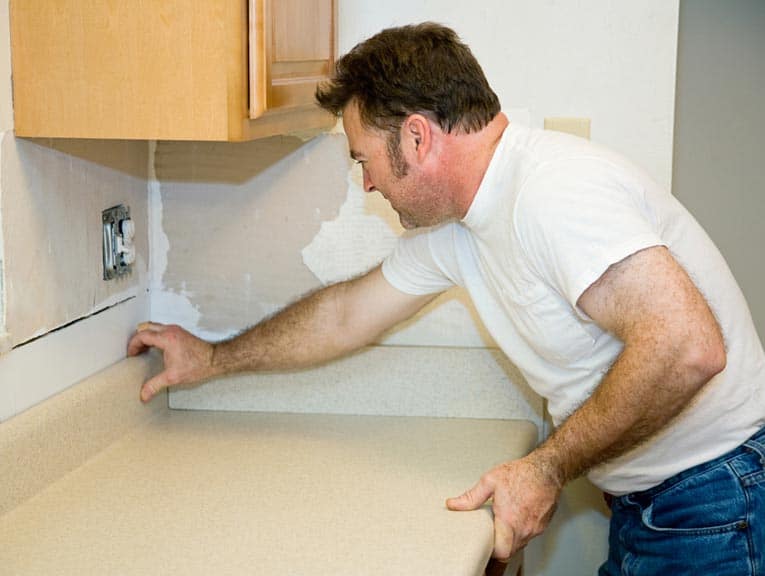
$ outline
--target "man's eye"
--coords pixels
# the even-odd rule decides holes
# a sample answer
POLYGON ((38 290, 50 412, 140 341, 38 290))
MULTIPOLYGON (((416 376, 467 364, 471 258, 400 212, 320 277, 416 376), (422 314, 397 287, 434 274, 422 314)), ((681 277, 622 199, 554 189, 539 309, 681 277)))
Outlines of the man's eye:
POLYGON ((356 160, 358 159, 354 160, 355 164, 364 166, 363 165, 365 161, 363 160, 356 160))

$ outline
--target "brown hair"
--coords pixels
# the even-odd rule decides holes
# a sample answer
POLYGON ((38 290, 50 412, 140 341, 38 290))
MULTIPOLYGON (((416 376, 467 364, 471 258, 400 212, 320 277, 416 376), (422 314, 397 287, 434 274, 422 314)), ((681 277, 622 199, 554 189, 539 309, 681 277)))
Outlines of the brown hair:
POLYGON ((468 132, 480 130, 500 112, 499 100, 489 85, 480 66, 467 45, 461 42, 455 31, 434 22, 386 29, 356 46, 336 62, 333 78, 317 86, 315 97, 321 107, 339 116, 351 99, 358 103, 362 124, 396 133, 404 120, 411 113, 422 113, 434 120, 446 133, 458 128, 468 132))

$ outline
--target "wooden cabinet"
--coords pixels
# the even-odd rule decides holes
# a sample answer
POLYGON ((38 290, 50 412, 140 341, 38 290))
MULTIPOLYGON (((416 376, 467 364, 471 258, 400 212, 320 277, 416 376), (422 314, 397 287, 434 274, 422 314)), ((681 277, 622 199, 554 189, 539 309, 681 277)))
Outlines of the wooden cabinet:
POLYGON ((18 137, 44 137, 235 141, 332 126, 334 118, 314 105, 313 95, 316 83, 328 76, 334 61, 335 0, 144 0, 135 3, 116 0, 10 0, 15 132, 18 137))

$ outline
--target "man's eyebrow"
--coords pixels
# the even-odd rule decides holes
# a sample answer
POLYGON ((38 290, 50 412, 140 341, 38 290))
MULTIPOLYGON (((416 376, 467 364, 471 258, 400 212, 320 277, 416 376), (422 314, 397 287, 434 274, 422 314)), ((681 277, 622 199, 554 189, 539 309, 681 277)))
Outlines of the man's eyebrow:
POLYGON ((350 150, 350 157, 354 160, 358 160, 361 154, 354 150, 350 150))

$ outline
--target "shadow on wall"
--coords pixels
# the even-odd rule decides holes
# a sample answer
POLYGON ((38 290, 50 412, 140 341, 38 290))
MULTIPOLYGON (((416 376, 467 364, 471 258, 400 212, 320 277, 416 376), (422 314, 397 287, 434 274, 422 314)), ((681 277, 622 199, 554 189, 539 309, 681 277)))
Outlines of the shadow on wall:
POLYGON ((139 179, 146 180, 147 176, 148 158, 146 163, 136 163, 135 158, 135 151, 136 145, 135 141, 125 140, 62 139, 52 138, 17 138, 19 142, 29 143, 42 148, 47 148, 124 174, 139 179))
POLYGON ((244 184, 287 157, 307 143, 295 136, 276 136, 247 142, 194 142, 166 141, 158 142, 155 163, 156 178, 160 181, 186 183, 244 184))
MULTIPOLYGON (((158 154, 155 168, 158 179, 179 182, 238 184, 245 183, 291 154, 307 143, 297 136, 276 136, 247 142, 231 142, 163 141, 157 143, 158 154)), ((128 140, 102 140, 103 146, 94 146, 93 139, 23 138, 19 140, 44 148, 57 151, 122 173, 136 178, 147 179, 147 166, 138 166, 127 151, 132 141, 128 140), (119 152, 120 146, 127 150, 124 154, 119 152)))

